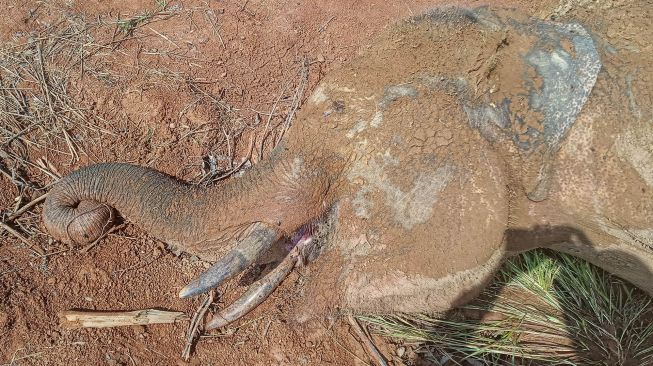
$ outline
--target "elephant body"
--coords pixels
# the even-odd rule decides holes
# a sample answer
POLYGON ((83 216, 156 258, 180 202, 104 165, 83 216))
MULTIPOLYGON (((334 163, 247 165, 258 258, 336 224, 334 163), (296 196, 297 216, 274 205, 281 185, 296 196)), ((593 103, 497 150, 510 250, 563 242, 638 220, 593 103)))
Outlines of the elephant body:
MULTIPOLYGON (((615 21, 608 10, 592 26, 532 19, 512 10, 447 8, 416 17, 391 28, 347 66, 327 76, 307 100, 290 131, 270 157, 242 176, 203 190, 152 170, 124 164, 102 164, 82 169, 65 178, 51 192, 44 211, 46 226, 57 239, 88 243, 103 234, 112 219, 112 208, 164 241, 207 260, 215 260, 234 247, 233 242, 250 234, 255 223, 262 223, 288 237, 308 223, 327 222, 320 255, 311 265, 310 284, 304 297, 308 308, 332 309, 338 307, 355 311, 392 312, 444 311, 476 297, 507 257, 541 246, 580 256, 626 279, 653 295, 653 138, 650 81, 653 71, 653 51, 650 46, 635 48, 605 38, 601 33, 615 21)), ((653 27, 642 17, 630 24, 653 37, 653 27)), ((642 2, 634 5, 650 11, 651 5, 642 2)))

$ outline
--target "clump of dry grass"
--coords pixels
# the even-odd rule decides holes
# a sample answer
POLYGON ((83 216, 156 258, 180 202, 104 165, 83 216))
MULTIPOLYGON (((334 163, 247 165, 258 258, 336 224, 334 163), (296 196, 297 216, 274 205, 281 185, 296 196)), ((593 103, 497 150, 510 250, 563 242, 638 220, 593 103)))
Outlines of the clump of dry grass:
MULTIPOLYGON (((304 98, 308 83, 308 64, 306 60, 289 77, 270 111, 260 111, 245 107, 236 109, 225 101, 226 87, 216 87, 216 80, 194 77, 178 68, 179 60, 205 62, 184 54, 172 37, 152 29, 148 24, 198 9, 184 10, 182 5, 169 6, 167 2, 158 0, 149 9, 116 19, 88 19, 46 3, 56 20, 40 19, 39 28, 28 34, 16 34, 13 42, 0 43, 0 175, 12 182, 19 192, 14 207, 0 207, 0 222, 23 236, 23 242, 33 240, 45 247, 46 234, 40 231, 38 214, 22 209, 36 200, 61 176, 54 165, 65 163, 75 167, 81 160, 101 161, 95 154, 102 154, 101 148, 126 132, 140 137, 143 131, 124 125, 118 127, 101 118, 106 115, 113 116, 114 110, 104 110, 102 104, 93 105, 95 95, 107 96, 106 90, 90 90, 90 84, 114 90, 132 85, 171 89, 190 100, 178 113, 179 123, 174 122, 165 141, 156 141, 154 129, 148 129, 141 141, 152 153, 147 155, 146 166, 151 164, 173 145, 181 146, 188 151, 201 151, 201 156, 189 156, 189 164, 175 174, 205 186, 243 171, 263 158, 263 153, 276 145, 292 122, 295 112, 304 98), (162 38, 170 48, 146 49, 142 54, 176 60, 172 63, 144 62, 127 69, 121 67, 131 55, 135 44, 141 47, 141 40, 148 37, 162 38), (183 115, 191 112, 205 119, 205 123, 184 125, 183 115)), ((6 235, 11 231, 0 227, 0 235, 6 235)), ((206 18, 216 33, 214 19, 206 18)))
POLYGON ((146 10, 140 14, 135 15, 124 19, 119 19, 116 23, 118 30, 124 34, 131 35, 136 28, 141 25, 146 23, 151 20, 155 17, 161 15, 167 15, 166 10, 168 6, 168 2, 163 0, 155 0, 156 8, 152 10, 146 10))
POLYGON ((6 160, 11 159, 26 168, 32 168, 26 161, 26 150, 34 148, 44 151, 49 150, 68 155, 72 163, 78 160, 82 144, 81 140, 99 134, 102 130, 92 124, 86 113, 86 109, 73 99, 73 95, 79 92, 71 81, 83 72, 84 60, 89 54, 94 43, 90 30, 94 25, 86 24, 79 19, 67 18, 29 36, 26 41, 18 44, 4 44, 0 49, 0 147, 6 153, 2 157, 6 160))
POLYGON ((48 186, 60 178, 56 168, 47 160, 46 156, 57 156, 58 160, 68 159, 70 165, 77 163, 82 155, 87 154, 85 148, 112 133, 102 127, 100 117, 91 115, 89 107, 84 104, 84 93, 92 91, 83 90, 83 78, 86 73, 101 80, 108 74, 101 68, 105 63, 102 57, 115 51, 115 47, 127 37, 116 37, 115 31, 111 40, 99 42, 93 37, 103 27, 116 27, 116 24, 88 20, 69 14, 64 14, 60 18, 27 35, 16 34, 16 42, 0 43, 0 174, 13 183, 19 192, 15 207, 10 211, 0 212, 0 218, 4 232, 11 233, 41 256, 43 251, 29 239, 39 235, 45 236, 39 229, 38 216, 24 211, 27 202, 39 202, 43 200, 41 196, 48 186), (17 211, 26 215, 16 215, 17 211))
POLYGON ((653 360, 653 331, 651 298, 631 285, 584 261, 572 256, 533 250, 507 263, 493 283, 476 302, 463 308, 458 314, 445 319, 421 315, 366 316, 359 318, 374 325, 381 334, 417 344, 428 358, 432 354, 447 355, 454 359, 481 361, 488 365, 511 365, 515 364, 534 365, 604 365, 651 364, 653 360), (486 319, 463 314, 491 314, 486 319))
POLYGON ((42 191, 59 178, 57 170, 44 158, 35 159, 32 152, 37 151, 44 155, 49 154, 66 155, 71 163, 79 160, 84 140, 100 135, 102 130, 92 124, 84 107, 74 100, 73 96, 77 91, 71 81, 78 72, 89 52, 85 47, 94 43, 89 30, 93 27, 76 18, 66 18, 30 35, 23 41, 14 44, 8 43, 0 45, 0 172, 18 188, 19 196, 12 214, 7 213, 1 218, 5 231, 10 232, 40 256, 45 252, 27 238, 42 234, 38 228, 38 216, 29 214, 20 217, 14 213, 24 211, 25 205, 21 208, 24 200, 42 201, 42 191))
POLYGON ((20 165, 30 165, 25 162, 26 150, 32 148, 53 153, 68 155, 71 164, 77 162, 81 154, 85 153, 83 147, 111 132, 101 127, 98 115, 90 116, 89 107, 84 105, 83 93, 92 93, 92 90, 84 90, 84 75, 90 75, 109 84, 115 81, 115 76, 106 70, 107 63, 105 59, 111 56, 124 41, 134 39, 132 35, 135 29, 164 16, 171 16, 175 13, 168 11, 166 1, 156 1, 156 8, 131 17, 114 21, 90 20, 64 12, 60 18, 51 24, 29 34, 24 41, 0 44, 0 150, 5 151, 0 158, 7 160, 15 160, 20 165), (102 34, 106 37, 113 28, 113 34, 110 39, 98 40, 93 35, 102 34))

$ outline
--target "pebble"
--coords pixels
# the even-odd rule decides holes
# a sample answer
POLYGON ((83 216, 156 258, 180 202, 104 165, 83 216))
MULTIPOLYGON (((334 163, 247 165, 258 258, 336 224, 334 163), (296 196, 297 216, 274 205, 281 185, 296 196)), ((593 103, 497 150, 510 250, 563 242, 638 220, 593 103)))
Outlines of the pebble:
POLYGON ((400 357, 400 358, 404 356, 406 349, 406 348, 402 346, 403 347, 398 347, 395 352, 398 357, 400 357))
POLYGON ((161 248, 159 247, 155 247, 153 250, 152 254, 154 258, 157 258, 163 254, 163 252, 161 248))

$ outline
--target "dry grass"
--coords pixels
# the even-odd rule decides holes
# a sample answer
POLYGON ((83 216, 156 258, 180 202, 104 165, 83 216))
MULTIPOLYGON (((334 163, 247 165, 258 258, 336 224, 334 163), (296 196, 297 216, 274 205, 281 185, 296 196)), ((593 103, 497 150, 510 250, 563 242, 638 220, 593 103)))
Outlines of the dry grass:
POLYGON ((135 15, 124 19, 118 19, 116 22, 117 29, 121 32, 126 35, 132 35, 135 29, 149 22, 153 19, 158 16, 162 16, 171 15, 167 11, 168 1, 158 0, 155 3, 155 9, 151 10, 146 10, 140 14, 135 15))
POLYGON ((121 43, 131 38, 134 29, 164 14, 165 4, 157 4, 163 7, 131 23, 130 34, 121 34, 120 30, 124 23, 117 22, 89 21, 81 17, 63 13, 59 19, 27 35, 16 34, 17 41, 0 44, 0 175, 14 184, 19 193, 14 207, 0 213, 0 219, 3 225, 2 234, 8 233, 19 238, 22 243, 41 257, 46 254, 36 242, 44 242, 48 236, 39 229, 39 216, 25 209, 34 205, 29 202, 41 202, 48 187, 61 177, 59 173, 47 158, 56 156, 58 161, 67 161, 69 165, 76 165, 84 155, 88 155, 86 148, 114 134, 99 116, 91 112, 84 95, 93 90, 84 90, 84 79, 85 75, 104 81, 117 79, 105 68, 108 56, 115 52, 121 43), (113 32, 112 38, 100 41, 95 38, 95 34, 109 34, 113 32))
POLYGON ((56 170, 44 156, 51 155, 65 156, 70 163, 76 163, 84 152, 83 147, 90 140, 99 137, 104 131, 94 125, 87 115, 86 109, 74 100, 73 95, 78 92, 70 81, 78 74, 93 40, 90 34, 92 26, 74 18, 67 18, 30 35, 25 42, 14 44, 3 44, 0 48, 0 170, 17 188, 19 197, 12 212, 6 212, 2 218, 6 231, 17 237, 36 254, 43 256, 45 252, 31 238, 45 235, 39 229, 38 216, 30 213, 20 217, 16 212, 26 212, 24 202, 41 201, 41 197, 49 185, 60 177, 56 170), (44 157, 35 159, 35 150, 44 157))
MULTIPOLYGON (((103 161, 103 147, 120 140, 128 129, 152 152, 143 163, 150 166, 173 148, 187 151, 202 151, 200 156, 188 156, 188 165, 182 165, 174 174, 201 185, 209 185, 235 174, 239 174, 263 158, 264 152, 278 144, 304 98, 308 83, 308 65, 306 61, 298 62, 270 110, 261 111, 246 107, 234 108, 224 100, 228 90, 219 88, 216 80, 195 77, 179 67, 188 61, 196 71, 205 61, 186 56, 184 44, 166 32, 154 30, 152 24, 184 13, 188 18, 193 12, 208 16, 202 17, 218 36, 219 28, 209 8, 184 8, 180 5, 170 6, 166 1, 154 1, 151 7, 135 14, 112 19, 100 18, 90 20, 48 3, 43 4, 53 14, 60 14, 58 18, 39 23, 44 25, 29 34, 16 34, 13 42, 0 44, 0 177, 13 183, 19 194, 14 206, 1 208, 0 220, 14 232, 21 235, 20 241, 40 256, 67 249, 50 242, 47 234, 41 231, 38 210, 25 210, 26 206, 43 195, 51 184, 61 177, 56 167, 77 167, 81 162, 103 161), (108 92, 91 88, 144 90, 151 88, 175 93, 190 100, 181 110, 176 111, 175 136, 164 141, 151 130, 144 135, 137 127, 124 123, 122 118, 112 122, 102 119, 106 115, 115 116, 93 104, 96 95, 108 92), (158 58, 172 62, 137 63, 133 65, 128 62, 136 50, 152 59, 158 58), (208 116, 204 124, 184 126, 184 115, 208 116), (158 39, 165 46, 156 48, 142 48, 144 39, 158 39)), ((0 235, 10 235, 10 230, 0 229, 0 235)), ((220 36, 222 48, 228 48, 220 36)))
POLYGON ((86 25, 71 19, 53 25, 30 37, 26 43, 6 46, 0 49, 0 86, 2 93, 0 99, 0 107, 3 111, 0 115, 0 142, 3 150, 15 153, 20 144, 22 148, 55 149, 61 146, 67 146, 67 151, 56 151, 68 154, 72 162, 79 159, 79 138, 74 137, 75 133, 97 131, 89 122, 84 109, 72 101, 70 80, 74 66, 83 64, 84 46, 92 42, 86 25))

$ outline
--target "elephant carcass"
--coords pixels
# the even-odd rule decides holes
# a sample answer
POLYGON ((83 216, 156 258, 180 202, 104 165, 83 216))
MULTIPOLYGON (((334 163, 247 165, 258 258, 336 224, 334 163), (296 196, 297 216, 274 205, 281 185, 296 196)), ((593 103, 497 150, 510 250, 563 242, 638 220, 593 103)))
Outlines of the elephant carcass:
MULTIPOLYGON (((322 253, 311 265, 313 274, 306 295, 308 307, 327 309, 337 306, 358 311, 443 311, 475 297, 507 257, 539 246, 576 254, 625 278, 651 293, 653 205, 650 125, 650 92, 638 82, 652 76, 651 49, 617 49, 577 22, 555 22, 531 18, 512 10, 445 8, 409 19, 386 31, 354 61, 326 77, 309 98, 286 137, 269 158, 241 177, 210 188, 199 188, 148 168, 116 163, 93 165, 72 173, 53 188, 45 205, 44 220, 49 232, 59 240, 77 243, 93 242, 110 227, 114 211, 166 242, 216 264, 179 292, 182 297, 203 293, 243 270, 280 238, 296 236, 295 248, 275 271, 255 284, 235 305, 220 312, 209 327, 225 326, 261 302, 299 261, 303 247, 316 243, 314 227, 329 223, 319 242, 322 253)), ((641 31, 650 35, 652 26, 643 22, 641 31)), ((593 14, 610 22, 610 12, 593 14)))

